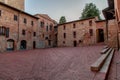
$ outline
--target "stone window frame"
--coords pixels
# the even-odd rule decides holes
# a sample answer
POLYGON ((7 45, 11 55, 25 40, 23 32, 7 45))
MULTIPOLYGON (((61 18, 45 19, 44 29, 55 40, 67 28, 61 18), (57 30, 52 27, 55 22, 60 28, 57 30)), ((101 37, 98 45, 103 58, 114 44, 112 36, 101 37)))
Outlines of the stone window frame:
POLYGON ((66 25, 63 25, 63 30, 66 30, 66 25))
POLYGON ((89 29, 89 32, 90 36, 93 36, 93 29, 89 29))
POLYGON ((76 23, 73 23, 73 28, 76 28, 76 23))
POLYGON ((52 23, 50 26, 50 31, 52 31, 53 27, 52 23))
POLYGON ((64 38, 65 40, 66 38, 66 33, 63 34, 64 38))
POLYGON ((22 31, 22 35, 26 35, 26 31, 23 29, 22 31))
POLYGON ((76 31, 73 31, 73 37, 76 38, 76 31))
POLYGON ((16 15, 14 15, 14 21, 18 21, 18 16, 16 15))
POLYGON ((24 18, 24 24, 27 24, 27 20, 28 19, 24 18))
POLYGON ((34 21, 31 21, 31 25, 34 26, 34 21))
POLYGON ((89 26, 92 26, 93 24, 92 20, 89 21, 89 26))
POLYGON ((9 36, 10 28, 6 28, 6 36, 8 39, 9 36))
POLYGON ((64 42, 63 40, 63 44, 66 44, 65 40, 64 42))
POLYGON ((36 36, 36 32, 33 32, 33 36, 35 37, 36 36))

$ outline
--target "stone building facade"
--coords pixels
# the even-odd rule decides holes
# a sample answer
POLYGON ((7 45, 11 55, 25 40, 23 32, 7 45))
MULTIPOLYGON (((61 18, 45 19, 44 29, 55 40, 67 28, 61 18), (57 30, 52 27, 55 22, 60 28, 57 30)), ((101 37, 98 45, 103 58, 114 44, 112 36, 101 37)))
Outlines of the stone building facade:
POLYGON ((0 3, 0 52, 3 52, 9 50, 22 50, 27 49, 42 48, 53 47, 54 42, 55 38, 54 33, 54 28, 55 24, 56 24, 54 20, 52 20, 48 15, 46 18, 46 15, 36 15, 34 16, 30 14, 13 7, 8 5, 1 2, 0 3), (42 21, 44 21, 44 26, 42 22, 42 21))
POLYGON ((36 14, 35 16, 39 18, 38 23, 38 28, 39 40, 40 40, 39 44, 41 44, 40 47, 41 48, 48 48, 53 47, 55 43, 55 38, 56 40, 55 35, 55 31, 54 26, 56 26, 57 25, 55 21, 52 19, 46 14, 36 14))
POLYGON ((0 47, 0 51, 11 50, 27 49, 32 49, 38 46, 35 44, 38 42, 37 37, 37 33, 38 35, 37 30, 38 26, 37 24, 38 18, 27 13, 23 12, 22 12, 19 10, 15 8, 14 8, 2 3, 0 3, 0 45, 1 43, 0 47))
POLYGON ((0 0, 0 2, 2 2, 8 5, 18 9, 24 11, 24 6, 25 8, 24 3, 25 5, 24 1, 25 0, 0 0))
POLYGON ((74 47, 79 46, 92 45, 97 43, 98 42, 104 42, 106 37, 104 35, 106 34, 105 29, 105 21, 97 21, 99 20, 95 17, 91 18, 79 20, 74 21, 65 23, 63 24, 59 24, 58 27, 58 46, 61 47, 74 47))
POLYGON ((120 7, 118 4, 119 2, 120 4, 119 0, 108 0, 108 7, 103 10, 103 13, 105 17, 106 21, 106 31, 107 35, 106 33, 107 39, 106 37, 107 41, 107 44, 111 47, 118 48, 119 50, 120 46, 120 43, 119 45, 120 41, 119 26, 119 16, 118 18, 119 14, 119 8, 117 7, 120 7))

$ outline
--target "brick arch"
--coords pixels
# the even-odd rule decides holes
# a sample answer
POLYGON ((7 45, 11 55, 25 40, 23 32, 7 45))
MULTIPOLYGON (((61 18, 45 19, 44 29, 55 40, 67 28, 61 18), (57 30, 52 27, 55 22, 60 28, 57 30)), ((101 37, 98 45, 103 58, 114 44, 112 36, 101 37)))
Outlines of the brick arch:
POLYGON ((14 46, 15 42, 13 39, 8 39, 7 42, 7 50, 9 51, 14 50, 14 46))

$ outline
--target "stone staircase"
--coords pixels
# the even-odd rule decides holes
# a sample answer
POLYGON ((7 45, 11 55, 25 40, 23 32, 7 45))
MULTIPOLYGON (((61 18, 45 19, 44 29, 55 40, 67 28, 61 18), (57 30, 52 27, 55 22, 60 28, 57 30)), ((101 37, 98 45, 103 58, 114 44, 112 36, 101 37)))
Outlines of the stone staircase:
POLYGON ((101 56, 92 64, 90 68, 92 70, 90 71, 96 72, 95 76, 93 80, 106 80, 109 70, 111 62, 112 62, 112 59, 114 55, 115 50, 113 48, 105 47, 104 48, 100 53, 101 53, 101 56))

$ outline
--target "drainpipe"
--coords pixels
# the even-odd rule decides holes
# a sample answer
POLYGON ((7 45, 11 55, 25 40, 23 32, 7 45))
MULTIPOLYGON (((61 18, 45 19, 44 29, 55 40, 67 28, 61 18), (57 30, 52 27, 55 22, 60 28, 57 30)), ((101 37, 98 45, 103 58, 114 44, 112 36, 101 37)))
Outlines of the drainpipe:
POLYGON ((108 43, 108 20, 106 18, 106 39, 108 43))
POLYGON ((17 42, 19 42, 19 33, 20 21, 20 17, 19 19, 20 15, 20 12, 18 12, 18 35, 17 42))

